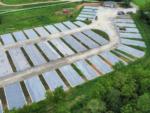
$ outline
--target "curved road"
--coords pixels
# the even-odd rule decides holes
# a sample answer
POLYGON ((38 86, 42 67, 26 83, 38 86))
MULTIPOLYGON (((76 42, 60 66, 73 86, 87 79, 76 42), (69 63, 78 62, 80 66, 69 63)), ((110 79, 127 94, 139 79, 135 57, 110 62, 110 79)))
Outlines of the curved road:
POLYGON ((17 81, 21 81, 25 79, 34 75, 37 75, 46 71, 50 71, 51 70, 56 69, 64 65, 66 65, 74 62, 81 59, 85 59, 86 58, 104 51, 109 50, 116 48, 119 44, 120 43, 120 39, 118 34, 113 23, 113 19, 117 16, 117 12, 121 10, 131 10, 135 11, 137 10, 133 8, 131 9, 125 9, 117 8, 113 9, 101 7, 99 7, 97 15, 98 16, 98 20, 91 22, 93 23, 84 27, 64 32, 53 34, 48 37, 31 40, 22 41, 22 42, 9 45, 1 46, 0 49, 4 51, 14 48, 20 47, 29 44, 31 44, 43 41, 50 40, 54 38, 58 38, 67 35, 77 32, 80 32, 86 29, 99 29, 104 31, 108 34, 110 38, 110 42, 107 44, 103 46, 97 48, 91 49, 87 51, 73 55, 51 62, 30 68, 20 72, 13 73, 4 77, 3 76, 0 80, 0 87, 13 83, 17 81))

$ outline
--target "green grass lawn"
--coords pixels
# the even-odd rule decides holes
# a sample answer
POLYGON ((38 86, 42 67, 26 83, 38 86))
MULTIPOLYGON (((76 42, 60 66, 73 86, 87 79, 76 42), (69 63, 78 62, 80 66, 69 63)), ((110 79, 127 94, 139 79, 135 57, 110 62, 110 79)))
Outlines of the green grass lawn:
POLYGON ((0 34, 6 33, 19 30, 30 28, 37 26, 39 26, 49 24, 60 22, 68 20, 74 20, 79 13, 80 11, 80 9, 75 9, 77 5, 81 4, 79 3, 68 3, 70 4, 51 6, 43 8, 34 9, 30 10, 20 11, 11 13, 3 14, 0 15, 0 21, 1 19, 0 28, 0 34), (74 8, 73 13, 73 17, 69 17, 68 15, 61 14, 64 8, 74 8))
POLYGON ((141 7, 142 7, 149 1, 150 3, 150 0, 133 0, 134 3, 141 7))
POLYGON ((0 0, 4 3, 11 4, 16 4, 29 3, 39 2, 52 1, 58 1, 56 0, 0 0))
POLYGON ((150 103, 149 104, 150 94, 150 85, 149 87, 150 79, 150 45, 150 31, 149 33, 150 26, 149 26, 142 21, 137 15, 133 15, 133 19, 134 19, 137 26, 140 30, 145 42, 147 46, 147 49, 145 57, 136 61, 125 67, 119 69, 109 74, 88 82, 83 85, 77 87, 69 90, 65 95, 65 96, 58 91, 54 94, 54 98, 53 96, 48 97, 47 100, 44 101, 37 104, 32 104, 32 105, 18 111, 14 111, 9 113, 149 113, 150 103))

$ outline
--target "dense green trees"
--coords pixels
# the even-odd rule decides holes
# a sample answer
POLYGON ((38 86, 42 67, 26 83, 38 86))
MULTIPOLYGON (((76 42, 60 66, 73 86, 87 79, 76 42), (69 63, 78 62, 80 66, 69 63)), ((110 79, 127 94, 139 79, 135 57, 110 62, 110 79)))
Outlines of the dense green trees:
POLYGON ((146 1, 144 7, 140 7, 139 14, 139 16, 143 19, 150 25, 150 1, 146 1))
POLYGON ((131 0, 123 0, 125 7, 129 7, 130 5, 131 0))
POLYGON ((56 89, 56 91, 52 93, 53 92, 48 92, 46 96, 48 98, 47 99, 37 104, 33 104, 30 106, 26 106, 18 111, 13 111, 10 113, 149 113, 150 111, 150 84, 149 86, 150 78, 150 70, 145 68, 137 62, 138 63, 134 63, 130 66, 124 67, 110 74, 108 75, 110 76, 101 77, 82 86, 72 89, 68 92, 65 93, 61 88, 56 89))
POLYGON ((137 101, 137 109, 139 109, 141 113, 149 113, 150 111, 150 94, 149 93, 145 93, 139 97, 137 101))
POLYGON ((2 22, 2 17, 0 15, 0 25, 2 22))

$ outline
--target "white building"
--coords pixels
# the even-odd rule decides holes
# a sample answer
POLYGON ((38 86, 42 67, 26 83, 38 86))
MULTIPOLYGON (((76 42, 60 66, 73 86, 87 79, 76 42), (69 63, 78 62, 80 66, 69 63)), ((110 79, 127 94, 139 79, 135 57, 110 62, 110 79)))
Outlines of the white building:
POLYGON ((117 6, 116 2, 111 1, 107 1, 103 3, 103 6, 106 7, 115 8, 117 6))

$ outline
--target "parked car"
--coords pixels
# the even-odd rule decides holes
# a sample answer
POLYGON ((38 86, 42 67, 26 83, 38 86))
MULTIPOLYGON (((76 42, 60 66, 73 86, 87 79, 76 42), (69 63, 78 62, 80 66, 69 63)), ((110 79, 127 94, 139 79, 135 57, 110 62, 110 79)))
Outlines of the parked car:
POLYGON ((122 11, 118 11, 118 13, 116 14, 120 15, 124 15, 126 14, 122 11))

